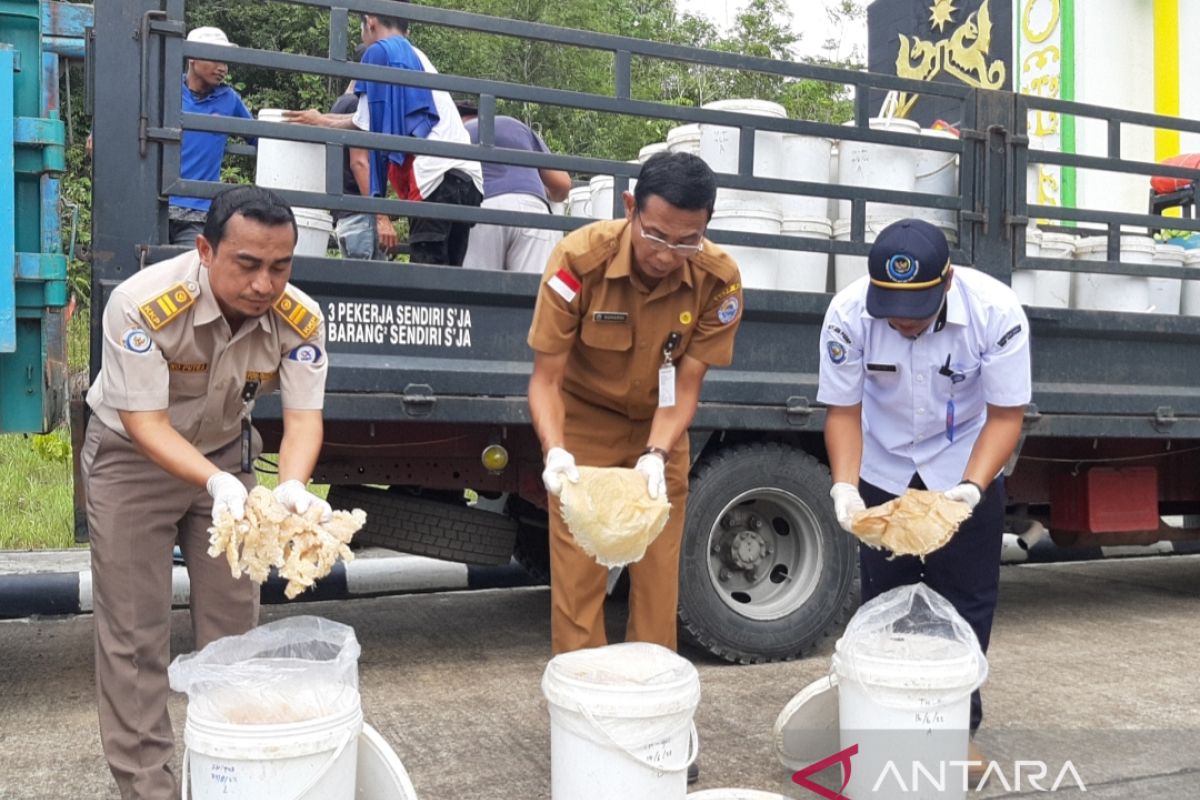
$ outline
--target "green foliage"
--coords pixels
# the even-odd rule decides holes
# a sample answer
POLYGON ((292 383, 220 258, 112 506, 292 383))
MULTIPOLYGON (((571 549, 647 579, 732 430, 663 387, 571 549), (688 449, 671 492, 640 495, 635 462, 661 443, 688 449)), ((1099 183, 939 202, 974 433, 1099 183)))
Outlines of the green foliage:
POLYGON ((42 438, 59 440, 61 444, 46 446, 55 451, 65 448, 67 459, 47 458, 36 452, 28 437, 17 435, 0 435, 0 507, 5 511, 0 517, 0 550, 21 549, 67 548, 74 546, 73 519, 73 497, 70 460, 70 445, 64 431, 57 431, 42 438))
POLYGON ((30 450, 44 460, 54 463, 67 463, 71 458, 72 449, 69 441, 63 436, 56 433, 33 435, 30 440, 30 450))

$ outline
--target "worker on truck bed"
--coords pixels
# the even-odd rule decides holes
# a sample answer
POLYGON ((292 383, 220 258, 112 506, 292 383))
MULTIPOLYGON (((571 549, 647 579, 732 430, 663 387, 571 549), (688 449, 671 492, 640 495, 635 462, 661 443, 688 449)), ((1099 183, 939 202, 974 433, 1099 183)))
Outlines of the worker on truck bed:
MULTIPOLYGON (((839 523, 849 531, 854 513, 882 504, 912 488, 939 491, 973 509, 970 517, 945 546, 922 559, 859 546, 863 602, 898 586, 922 582, 947 598, 970 625, 986 653, 996 604, 1006 495, 1002 471, 1017 445, 1031 389, 1028 322, 1013 290, 991 277, 970 268, 951 268, 946 238, 938 228, 915 218, 890 224, 877 237, 868 255, 868 274, 836 295, 827 310, 821 335, 818 400, 828 406, 825 437, 834 484, 831 491, 839 523)), ((971 696, 971 735, 983 719, 979 690, 971 696)), ((971 760, 981 761, 972 741, 971 760)), ((968 773, 978 778, 986 764, 968 773)))
MULTIPOLYGON (((553 249, 562 237, 561 232, 542 228, 504 225, 478 224, 472 229, 463 265, 467 268, 542 273, 553 249)), ((567 198, 571 185, 570 175, 566 171, 483 162, 484 198, 481 207, 545 215, 551 212, 548 201, 562 202, 567 198)), ((550 152, 541 136, 518 119, 501 115, 494 118, 494 143, 496 147, 542 153, 550 152)), ((458 108, 472 142, 479 144, 478 112, 476 106, 460 101, 458 108)))
MULTIPOLYGON (((335 128, 352 129, 469 145, 470 140, 449 92, 360 79, 357 85, 359 100, 354 114, 336 115, 310 110, 288 112, 284 117, 290 121, 335 128)), ((371 151, 371 191, 373 196, 385 197, 389 182, 400 199, 467 206, 481 205, 484 179, 479 161, 393 152, 371 151)), ((425 54, 407 40, 408 21, 394 16, 365 13, 361 23, 362 41, 368 45, 361 63, 437 73, 425 54)), ((412 262, 424 264, 462 266, 472 223, 425 217, 409 218, 409 245, 412 262)), ((382 232, 387 217, 379 214, 377 225, 382 232)))
POLYGON ((322 447, 322 412, 327 365, 323 321, 316 303, 288 283, 297 235, 292 211, 275 192, 250 185, 223 190, 214 200, 195 250, 139 271, 114 289, 103 312, 103 362, 87 399, 93 411, 81 456, 90 538, 96 638, 96 676, 102 745, 122 798, 165 800, 180 797, 172 769, 173 737, 167 706, 173 547, 180 545, 189 573, 192 626, 197 650, 220 637, 244 633, 257 624, 259 587, 250 580, 233 578, 225 560, 208 557, 208 529, 224 511, 241 519, 261 441, 249 423, 256 397, 281 389, 284 427, 275 497, 289 510, 301 514, 316 504, 329 514, 329 506, 304 488, 322 447))
POLYGON ((564 482, 578 480, 577 464, 601 467, 633 467, 644 475, 649 497, 668 496, 672 508, 665 528, 639 561, 629 565, 631 583, 626 641, 652 642, 675 650, 677 642, 678 573, 690 469, 688 430, 708 367, 729 365, 743 306, 739 268, 730 256, 704 238, 716 195, 715 175, 699 157, 684 153, 654 155, 642 166, 635 193, 624 193, 625 219, 596 222, 568 234, 555 249, 545 270, 528 338, 535 357, 528 393, 533 424, 545 453, 544 485, 549 495, 552 648, 555 654, 606 644, 603 609, 607 572, 575 543, 561 515, 558 498, 564 482))
MULTIPOLYGON (((225 84, 228 68, 224 62, 189 59, 182 87, 182 111, 186 113, 234 117, 250 119, 251 115, 237 91, 225 84)), ((185 180, 219 182, 228 134, 184 130, 181 135, 180 150, 180 177, 185 180)), ((168 203, 169 243, 192 246, 202 231, 211 200, 206 198, 171 196, 168 203)), ((216 27, 198 27, 189 32, 187 41, 224 46, 232 46, 225 33, 216 27)))

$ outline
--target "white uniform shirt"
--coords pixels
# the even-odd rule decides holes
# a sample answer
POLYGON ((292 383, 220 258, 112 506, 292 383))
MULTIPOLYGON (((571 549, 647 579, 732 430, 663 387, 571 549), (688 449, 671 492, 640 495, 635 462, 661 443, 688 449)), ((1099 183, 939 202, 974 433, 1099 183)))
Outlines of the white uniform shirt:
POLYGON ((944 325, 935 325, 915 339, 909 340, 866 311, 867 278, 859 279, 835 296, 825 316, 821 339, 818 402, 833 406, 852 406, 862 402, 863 436, 862 479, 892 494, 903 494, 915 471, 930 490, 945 490, 960 482, 976 440, 986 418, 986 405, 1023 406, 1031 400, 1031 382, 1028 320, 1015 294, 1008 286, 976 270, 956 266, 947 299, 944 325))
MULTIPOLYGON (((413 162, 413 178, 422 197, 427 199, 441 184, 444 174, 452 169, 458 169, 469 176, 479 191, 483 193, 483 176, 481 162, 425 155, 415 155, 413 162)), ((425 138, 428 140, 470 145, 471 140, 455 104, 449 93, 443 90, 431 90, 439 119, 425 138)), ((359 102, 351 122, 361 130, 370 131, 370 110, 365 91, 359 95, 359 102)), ((437 70, 422 51, 414 46, 414 51, 423 65, 425 73, 437 74, 437 70)))

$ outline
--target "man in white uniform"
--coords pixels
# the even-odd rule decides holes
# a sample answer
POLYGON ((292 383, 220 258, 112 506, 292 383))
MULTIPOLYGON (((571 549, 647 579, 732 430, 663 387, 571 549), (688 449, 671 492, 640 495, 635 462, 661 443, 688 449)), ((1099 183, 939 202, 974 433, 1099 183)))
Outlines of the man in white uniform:
MULTIPOLYGON (((854 513, 887 501, 911 487, 944 492, 947 497, 967 504, 974 512, 947 545, 924 559, 859 547, 863 602, 898 586, 923 582, 948 599, 974 630, 986 652, 996 603, 1006 494, 1002 470, 1016 448, 1031 389, 1028 320, 1011 288, 975 269, 950 267, 947 242, 939 229, 917 218, 889 224, 876 238, 868 258, 868 274, 835 296, 826 314, 821 340, 818 400, 828 406, 825 436, 834 483, 831 492, 839 521, 847 531, 854 513)), ((979 691, 974 692, 971 705, 971 732, 977 729, 983 716, 979 691)))

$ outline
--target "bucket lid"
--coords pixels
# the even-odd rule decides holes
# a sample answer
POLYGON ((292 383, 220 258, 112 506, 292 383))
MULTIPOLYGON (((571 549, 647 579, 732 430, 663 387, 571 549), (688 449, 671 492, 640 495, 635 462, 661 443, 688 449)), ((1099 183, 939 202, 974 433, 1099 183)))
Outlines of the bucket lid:
POLYGON ((598 187, 611 187, 614 182, 613 176, 605 175, 595 175, 589 181, 590 186, 593 190, 598 187))
POLYGON ((786 217, 782 219, 781 233, 787 234, 806 233, 816 234, 820 237, 829 238, 832 234, 832 224, 829 219, 821 217, 786 217))
MULTIPOLYGON (((1149 236, 1131 235, 1120 236, 1120 250, 1148 254, 1153 254, 1155 250, 1155 243, 1149 236)), ((1076 255, 1100 253, 1106 253, 1108 246, 1107 237, 1099 236, 1095 237, 1087 237, 1075 245, 1076 255)))
POLYGON ((1188 265, 1195 265, 1200 263, 1200 249, 1185 249, 1184 256, 1184 263, 1188 265))
POLYGON ((591 189, 590 185, 572 187, 569 191, 568 196, 573 199, 581 197, 586 197, 590 196, 591 189))
POLYGON ((298 225, 321 228, 327 228, 332 231, 332 218, 330 212, 322 209, 294 208, 292 209, 298 225))
MULTIPOLYGON (((873 130, 877 130, 892 131, 906 133, 921 133, 921 126, 916 122, 910 119, 890 117, 874 117, 869 120, 869 127, 873 130)), ((855 122, 852 120, 843 123, 843 127, 855 127, 855 122)))
POLYGON ((691 663, 665 647, 645 642, 629 642, 595 648, 583 649, 557 655, 548 663, 543 676, 542 689, 548 703, 571 710, 586 707, 599 716, 654 717, 696 709, 700 698, 699 675, 691 663))
POLYGON ((785 107, 775 102, 756 99, 729 99, 706 103, 700 106, 704 109, 744 113, 771 117, 786 118, 787 114, 785 107))
POLYGON ((665 141, 649 144, 640 148, 637 161, 643 163, 656 153, 663 152, 668 150, 668 145, 665 141))
POLYGON ((877 636, 859 636, 853 643, 847 643, 845 636, 836 642, 833 664, 841 682, 852 680, 872 689, 902 691, 928 691, 950 695, 973 691, 985 681, 988 671, 986 658, 967 644, 953 639, 920 633, 902 634, 881 632, 877 636))
POLYGON ((700 135, 700 125, 697 123, 689 123, 672 128, 667 133, 665 139, 668 144, 681 140, 693 138, 698 138, 700 135))
POLYGON ((778 716, 774 726, 775 749, 784 768, 799 770, 824 758, 840 749, 839 739, 840 733, 839 700, 837 676, 831 674, 818 679, 801 690, 786 704, 778 716))

